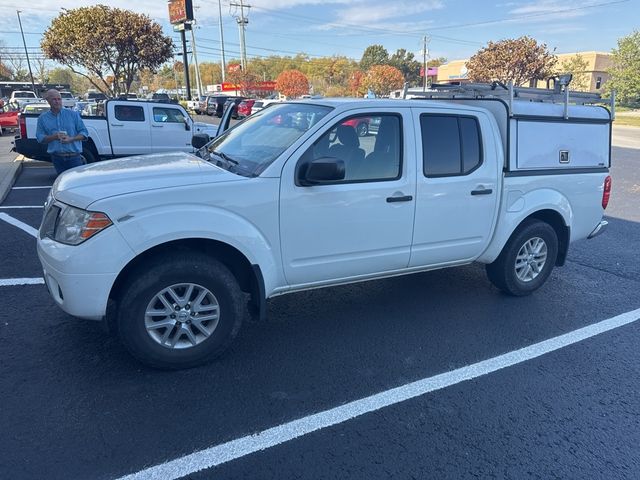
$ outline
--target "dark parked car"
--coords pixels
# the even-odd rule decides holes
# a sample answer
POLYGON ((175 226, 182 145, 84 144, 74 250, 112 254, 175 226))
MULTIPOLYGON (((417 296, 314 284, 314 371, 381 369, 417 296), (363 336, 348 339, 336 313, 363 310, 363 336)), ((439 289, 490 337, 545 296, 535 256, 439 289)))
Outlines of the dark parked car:
MULTIPOLYGON (((245 99, 246 101, 246 97, 228 97, 228 98, 224 105, 224 110, 232 104, 234 104, 237 106, 241 104, 245 99)), ((239 114, 237 108, 236 111, 232 113, 232 118, 236 119, 239 118, 239 114)))
POLYGON ((85 95, 85 99, 88 101, 95 102, 104 101, 108 99, 108 98, 104 93, 98 92, 89 92, 85 95))
POLYGON ((151 100, 168 103, 178 103, 178 102, 174 100, 166 93, 153 93, 151 96, 151 100))
MULTIPOLYGON (((246 98, 245 97, 235 96, 217 95, 207 97, 207 104, 206 111, 207 115, 215 115, 220 118, 221 118, 225 107, 227 102, 234 101, 236 105, 246 98)), ((237 119, 237 113, 232 117, 237 119)))

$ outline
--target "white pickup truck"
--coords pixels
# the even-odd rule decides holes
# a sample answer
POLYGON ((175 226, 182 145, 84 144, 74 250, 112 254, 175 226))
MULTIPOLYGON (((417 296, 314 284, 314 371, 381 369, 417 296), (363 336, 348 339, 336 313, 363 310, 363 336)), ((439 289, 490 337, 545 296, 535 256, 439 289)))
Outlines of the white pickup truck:
POLYGON ((35 92, 31 91, 13 91, 8 102, 11 107, 18 110, 23 110, 24 106, 30 103, 38 103, 44 101, 37 96, 35 92))
MULTIPOLYGON (((194 134, 206 134, 214 136, 218 126, 194 121, 184 109, 179 105, 149 101, 131 100, 109 100, 99 105, 99 115, 82 117, 89 134, 89 140, 83 143, 83 155, 89 164, 99 160, 127 156, 172 151, 194 152, 191 141, 194 134)), ((15 139, 15 150, 29 158, 47 161, 51 161, 46 151, 47 145, 38 143, 36 138, 37 120, 39 114, 22 114, 19 119, 20 138, 15 139)))
POLYGON ((37 243, 47 288, 58 305, 72 316, 103 321, 115 329, 128 350, 146 364, 162 368, 183 368, 203 363, 222 353, 239 331, 249 294, 249 312, 264 318, 267 298, 292 292, 479 262, 485 264, 489 280, 502 291, 516 296, 529 294, 543 285, 554 267, 564 265, 570 242, 598 235, 608 223, 602 219, 610 194, 610 111, 603 107, 510 101, 494 98, 477 97, 456 101, 324 99, 280 103, 257 113, 206 144, 196 154, 170 153, 115 160, 75 168, 58 177, 47 201, 37 243), (352 125, 367 120, 370 133, 360 138, 352 125))

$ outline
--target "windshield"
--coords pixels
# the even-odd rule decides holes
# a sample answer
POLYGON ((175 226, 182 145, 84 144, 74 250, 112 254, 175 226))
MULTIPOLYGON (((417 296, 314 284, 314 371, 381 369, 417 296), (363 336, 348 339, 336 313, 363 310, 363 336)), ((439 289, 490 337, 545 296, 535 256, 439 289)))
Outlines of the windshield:
POLYGON ((308 104, 294 103, 290 104, 284 103, 259 111, 212 141, 205 147, 208 159, 236 173, 247 176, 257 176, 283 152, 326 115, 331 111, 330 107, 308 104))
POLYGON ((36 97, 35 93, 29 92, 14 92, 14 98, 36 98, 36 97))
POLYGON ((72 99, 74 98, 72 94, 67 92, 60 92, 61 99, 62 98, 72 99))

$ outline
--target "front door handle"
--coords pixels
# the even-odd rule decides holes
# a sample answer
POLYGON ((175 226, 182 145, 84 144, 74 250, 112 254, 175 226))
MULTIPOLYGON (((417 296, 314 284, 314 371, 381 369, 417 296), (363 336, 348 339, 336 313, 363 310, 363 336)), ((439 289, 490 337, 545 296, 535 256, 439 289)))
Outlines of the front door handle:
POLYGON ((492 194, 492 189, 480 188, 479 189, 473 190, 471 191, 471 195, 475 196, 478 195, 487 195, 492 194))
POLYGON ((386 203, 390 203, 403 202, 410 201, 414 198, 410 195, 405 195, 407 196, 397 196, 387 197, 386 201, 388 202, 386 203))
POLYGON ((111 126, 124 126, 124 124, 111 123, 111 126))

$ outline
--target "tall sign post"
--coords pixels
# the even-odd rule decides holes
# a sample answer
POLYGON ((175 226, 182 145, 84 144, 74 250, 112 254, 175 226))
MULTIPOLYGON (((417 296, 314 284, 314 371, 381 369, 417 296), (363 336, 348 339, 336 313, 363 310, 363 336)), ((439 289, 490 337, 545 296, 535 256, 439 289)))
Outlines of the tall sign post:
POLYGON ((169 16, 170 22, 174 27, 174 31, 180 31, 182 44, 183 60, 187 99, 191 100, 191 93, 187 52, 185 31, 191 29, 191 23, 194 19, 192 0, 168 0, 169 16))

